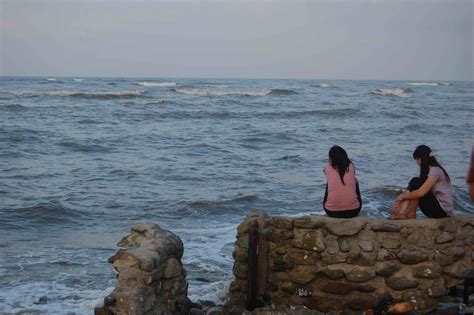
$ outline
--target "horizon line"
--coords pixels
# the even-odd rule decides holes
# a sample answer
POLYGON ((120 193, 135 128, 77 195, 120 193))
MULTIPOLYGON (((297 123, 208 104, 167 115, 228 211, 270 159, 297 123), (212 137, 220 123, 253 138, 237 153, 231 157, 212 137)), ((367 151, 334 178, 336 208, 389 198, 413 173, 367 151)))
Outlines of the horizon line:
POLYGON ((163 76, 138 76, 132 75, 128 76, 124 75, 115 76, 109 75, 102 76, 96 75, 72 76, 74 75, 0 75, 0 78, 18 77, 21 78, 103 78, 140 79, 206 79, 213 80, 211 79, 222 80, 297 80, 302 81, 306 80, 329 81, 430 81, 441 82, 445 81, 458 82, 474 82, 474 79, 468 80, 450 79, 348 79, 310 78, 267 78, 261 77, 257 78, 247 77, 209 77, 205 76, 201 77, 193 77, 195 76, 185 77, 171 76, 167 77, 163 76))

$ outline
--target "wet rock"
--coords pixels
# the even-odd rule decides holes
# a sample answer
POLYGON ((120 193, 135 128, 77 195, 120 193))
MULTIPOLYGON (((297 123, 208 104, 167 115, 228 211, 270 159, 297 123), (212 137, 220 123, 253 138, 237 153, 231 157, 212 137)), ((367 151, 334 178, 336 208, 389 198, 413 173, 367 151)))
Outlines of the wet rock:
POLYGON ((206 313, 206 315, 219 315, 224 314, 224 309, 222 307, 216 306, 217 307, 213 307, 209 309, 206 313))
POLYGON ((205 315, 206 313, 200 309, 195 308, 191 308, 188 314, 191 315, 205 315))
POLYGON ((48 300, 48 297, 46 296, 41 296, 38 300, 33 303, 38 305, 47 304, 48 300))

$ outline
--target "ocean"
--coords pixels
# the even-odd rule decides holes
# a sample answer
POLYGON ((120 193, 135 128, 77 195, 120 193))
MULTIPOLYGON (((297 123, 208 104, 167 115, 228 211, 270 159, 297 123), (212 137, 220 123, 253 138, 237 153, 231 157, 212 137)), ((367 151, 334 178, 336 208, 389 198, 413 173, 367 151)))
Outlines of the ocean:
POLYGON ((474 206, 468 199, 465 179, 474 138, 474 82, 286 80, 206 79, 0 77, 0 312, 18 312, 27 310, 51 314, 92 313, 94 307, 115 285, 115 272, 106 259, 117 251, 116 243, 138 223, 156 223, 180 236, 185 245, 184 264, 188 272, 190 299, 220 301, 232 277, 232 252, 237 226, 249 212, 264 210, 270 215, 288 215, 323 214, 322 202, 326 182, 322 170, 326 164, 329 147, 336 144, 346 149, 356 168, 363 200, 362 215, 380 218, 387 217, 391 203, 419 169, 411 155, 417 145, 427 144, 450 175, 454 190, 455 214, 474 214, 474 206))

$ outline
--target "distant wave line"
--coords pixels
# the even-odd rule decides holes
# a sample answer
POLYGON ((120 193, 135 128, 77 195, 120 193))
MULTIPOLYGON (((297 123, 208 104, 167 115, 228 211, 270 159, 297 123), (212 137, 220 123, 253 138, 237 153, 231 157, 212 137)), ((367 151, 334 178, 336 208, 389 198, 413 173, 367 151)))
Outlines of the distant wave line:
POLYGON ((239 96, 252 96, 256 97, 256 96, 279 95, 285 95, 298 94, 294 91, 289 89, 268 89, 253 91, 230 91, 220 90, 198 89, 174 88, 169 91, 181 94, 196 96, 230 96, 234 95, 239 96))

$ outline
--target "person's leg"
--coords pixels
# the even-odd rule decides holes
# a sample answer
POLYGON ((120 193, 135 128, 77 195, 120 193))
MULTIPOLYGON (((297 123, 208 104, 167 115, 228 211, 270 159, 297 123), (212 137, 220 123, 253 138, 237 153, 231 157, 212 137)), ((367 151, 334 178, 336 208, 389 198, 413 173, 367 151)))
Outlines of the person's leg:
POLYGON ((420 199, 419 206, 421 210, 424 215, 430 218, 443 218, 447 216, 446 212, 442 209, 438 201, 432 192, 430 191, 424 196, 420 199))
MULTIPOLYGON (((414 199, 410 200, 405 200, 402 202, 396 200, 394 204, 391 209, 391 215, 390 219, 398 220, 401 219, 416 219, 416 210, 418 206, 418 199, 414 199)), ((414 191, 422 186, 423 182, 419 177, 415 177, 411 179, 407 188, 408 191, 414 191)))

